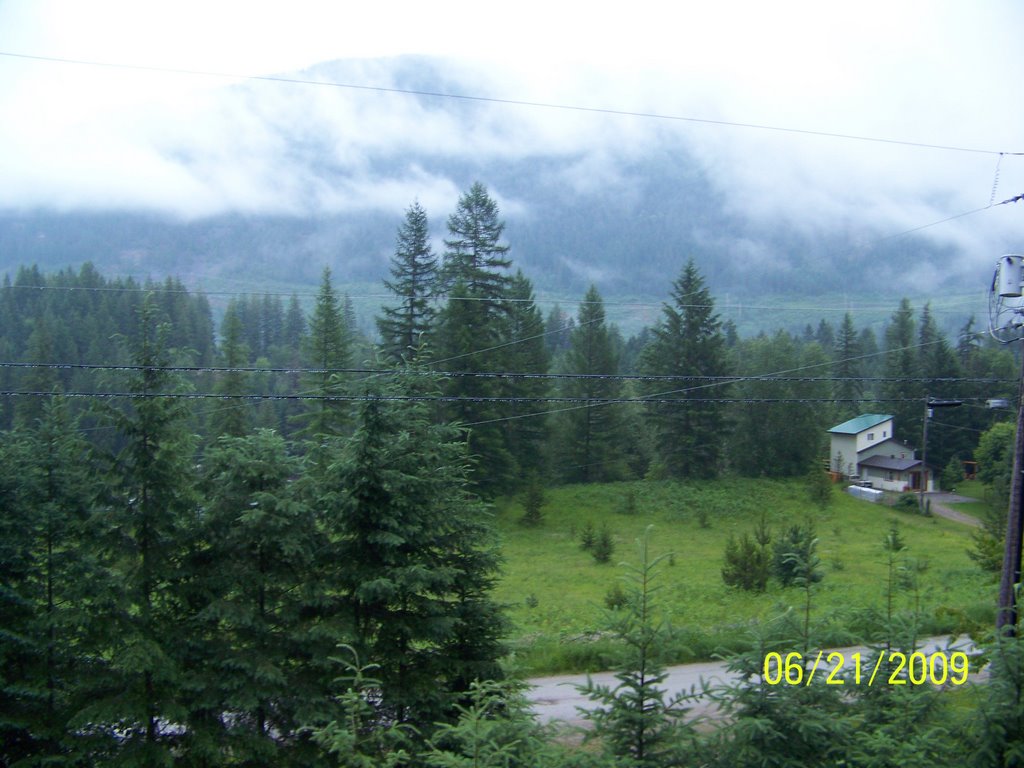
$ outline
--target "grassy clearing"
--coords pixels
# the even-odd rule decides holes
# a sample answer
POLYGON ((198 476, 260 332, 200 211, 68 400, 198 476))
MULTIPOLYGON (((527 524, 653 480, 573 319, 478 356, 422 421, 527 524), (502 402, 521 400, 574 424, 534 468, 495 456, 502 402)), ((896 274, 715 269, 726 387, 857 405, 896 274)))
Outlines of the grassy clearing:
POLYGON ((985 499, 987 489, 979 480, 964 480, 957 484, 955 492, 959 495, 971 498, 980 501, 985 499))
POLYGON ((958 503, 951 505, 956 509, 981 520, 985 520, 990 513, 989 503, 986 499, 988 495, 986 487, 977 480, 965 481, 957 486, 956 493, 974 501, 958 503))
POLYGON ((899 611, 919 611, 924 633, 958 632, 989 623, 997 586, 965 555, 970 543, 970 528, 952 521, 924 517, 853 499, 837 489, 831 506, 823 513, 810 503, 802 481, 728 479, 706 483, 644 482, 562 487, 548 490, 544 525, 529 529, 518 524, 523 510, 517 500, 503 499, 496 507, 506 561, 497 597, 508 605, 515 625, 513 644, 520 662, 530 674, 605 669, 615 660, 616 647, 601 631, 606 627, 604 598, 622 577, 616 563, 636 559, 635 541, 653 524, 652 553, 674 553, 661 572, 659 599, 680 638, 671 655, 676 662, 709 657, 717 651, 743 647, 750 623, 770 620, 801 604, 802 592, 771 583, 766 594, 753 594, 726 587, 720 574, 727 536, 752 530, 762 512, 777 535, 784 525, 812 518, 816 525, 824 579, 816 587, 814 616, 823 642, 840 644, 865 638, 878 628, 886 592, 886 554, 881 544, 894 519, 908 548, 904 559, 917 572, 918 592, 905 591, 896 599, 899 611), (579 546, 580 533, 587 524, 610 530, 616 547, 609 564, 599 564, 579 546), (631 516, 623 513, 629 493, 635 494, 637 512, 631 516))

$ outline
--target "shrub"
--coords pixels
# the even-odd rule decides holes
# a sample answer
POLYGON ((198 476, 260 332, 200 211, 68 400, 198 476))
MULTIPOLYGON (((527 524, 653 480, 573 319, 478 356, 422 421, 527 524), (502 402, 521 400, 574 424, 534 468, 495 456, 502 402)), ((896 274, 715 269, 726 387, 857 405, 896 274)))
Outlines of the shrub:
POLYGON ((614 542, 608 528, 603 526, 595 541, 591 549, 591 553, 595 561, 602 564, 609 562, 614 552, 614 542))
POLYGON ((942 472, 941 479, 942 489, 952 491, 964 480, 964 468, 963 463, 959 455, 952 457, 942 472))
POLYGON ((617 610, 626 606, 628 598, 620 583, 617 583, 609 589, 604 598, 604 604, 610 610, 617 610))
POLYGON ((813 524, 810 520, 803 524, 792 525, 786 529, 775 546, 772 570, 784 588, 800 582, 816 582, 822 579, 823 575, 819 567, 820 562, 816 554, 817 540, 813 524))
POLYGON ((543 513, 542 508, 545 502, 544 490, 540 483, 533 479, 527 487, 525 493, 523 501, 524 513, 519 520, 520 524, 530 527, 537 527, 543 523, 543 513))
POLYGON ((721 572, 724 584, 749 591, 763 592, 766 588, 770 570, 770 560, 766 548, 759 547, 748 533, 744 532, 738 540, 731 534, 727 540, 724 557, 725 561, 721 572))
POLYGON ((705 508, 702 507, 697 510, 697 518, 700 529, 709 529, 711 526, 709 515, 705 508))
POLYGON ((587 521, 581 530, 580 535, 580 547, 585 551, 592 551, 596 542, 596 533, 592 521, 587 521))
POLYGON ((901 493, 893 505, 897 509, 910 512, 918 511, 919 505, 919 500, 915 493, 901 493))
POLYGON ((628 491, 618 511, 622 514, 631 516, 636 515, 638 511, 636 489, 631 487, 628 491))
POLYGON ((809 472, 806 481, 806 486, 809 499, 820 509, 824 510, 831 504, 833 496, 833 484, 831 478, 827 472, 820 468, 816 467, 809 472))

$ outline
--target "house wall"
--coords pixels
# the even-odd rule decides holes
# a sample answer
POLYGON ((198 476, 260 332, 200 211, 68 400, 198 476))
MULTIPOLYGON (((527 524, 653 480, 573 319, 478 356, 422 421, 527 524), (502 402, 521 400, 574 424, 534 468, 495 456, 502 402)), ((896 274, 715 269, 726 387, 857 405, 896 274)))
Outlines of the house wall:
POLYGON ((861 480, 864 482, 870 482, 872 488, 881 490, 901 492, 905 486, 909 484, 904 477, 903 473, 899 473, 873 467, 865 467, 861 469, 861 480))
POLYGON ((874 443, 864 450, 863 454, 858 456, 858 460, 863 460, 870 457, 879 455, 897 458, 915 458, 915 453, 913 449, 893 439, 890 439, 874 443))
POLYGON ((891 440, 893 436, 893 420, 889 419, 875 426, 856 435, 856 452, 859 453, 873 447, 878 444, 891 440))
MULTIPOLYGON (((861 471, 861 481, 870 482, 872 488, 896 492, 903 492, 908 489, 912 488, 913 483, 910 472, 897 472, 874 467, 864 467, 861 471)), ((929 470, 927 478, 927 491, 931 492, 937 490, 935 482, 935 473, 929 470)))
POLYGON ((850 435, 830 434, 830 465, 833 470, 848 476, 856 474, 857 451, 856 446, 856 436, 850 435), (836 467, 836 456, 841 453, 843 458, 843 467, 836 467))

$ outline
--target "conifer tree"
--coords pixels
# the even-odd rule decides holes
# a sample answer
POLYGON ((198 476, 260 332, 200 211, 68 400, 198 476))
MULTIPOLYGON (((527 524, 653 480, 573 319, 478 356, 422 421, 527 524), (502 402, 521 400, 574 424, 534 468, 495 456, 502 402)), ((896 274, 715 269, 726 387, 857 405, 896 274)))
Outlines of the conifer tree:
POLYGON ((659 567, 669 554, 653 557, 649 546, 651 526, 638 543, 639 565, 628 566, 626 610, 609 614, 613 633, 625 645, 625 655, 613 686, 598 684, 589 679, 579 690, 599 706, 583 715, 595 725, 594 736, 600 739, 602 751, 617 765, 627 765, 639 768, 657 768, 682 765, 695 748, 696 736, 693 726, 685 722, 687 694, 667 695, 662 685, 667 677, 663 655, 670 635, 657 600, 659 567))
POLYGON ((350 605, 353 647, 361 660, 377 665, 374 674, 380 681, 379 708, 386 721, 413 724, 424 733, 452 714, 452 707, 473 680, 497 677, 503 619, 490 594, 497 574, 498 556, 484 509, 468 489, 466 448, 457 428, 432 423, 424 403, 370 400, 361 404, 356 431, 339 459, 332 463, 325 487, 334 490, 328 524, 334 525, 332 553, 340 592, 350 605))
MULTIPOLYGON (((440 370, 464 373, 498 372, 502 369, 506 339, 504 335, 509 308, 508 293, 512 278, 506 273, 512 262, 506 256, 510 246, 501 242, 505 224, 500 220, 498 206, 479 181, 460 198, 456 211, 448 219, 448 235, 441 282, 449 288, 449 299, 439 318, 437 363, 440 370)), ((480 489, 489 494, 508 489, 518 476, 518 469, 509 450, 501 413, 493 403, 482 398, 500 397, 501 389, 495 380, 471 376, 456 376, 449 379, 444 394, 461 400, 447 413, 456 421, 473 426, 468 438, 472 455, 477 458, 476 480, 480 489)))
POLYGON ((460 198, 455 212, 449 216, 447 224, 449 235, 445 240, 446 250, 442 275, 446 285, 452 285, 457 281, 464 283, 469 294, 481 299, 481 305, 485 313, 492 316, 502 311, 500 299, 505 293, 511 280, 506 272, 512 264, 506 255, 510 247, 500 241, 506 224, 500 219, 498 206, 482 183, 476 182, 460 198))
POLYGON ((716 379, 729 373, 724 340, 718 315, 714 311, 714 302, 694 262, 690 259, 672 288, 673 304, 663 304, 662 319, 652 330, 653 339, 644 350, 641 368, 646 375, 685 377, 672 381, 647 382, 644 394, 653 399, 671 401, 666 403, 650 403, 646 415, 653 430, 656 449, 665 471, 672 477, 714 477, 721 471, 722 449, 726 423, 725 411, 719 403, 701 402, 710 396, 720 397, 728 390, 716 379))
MULTIPOLYGON (((962 383, 948 380, 961 378, 962 372, 957 355, 938 326, 929 303, 921 311, 918 336, 918 375, 924 380, 920 385, 925 396, 941 399, 950 399, 965 396, 968 392, 962 383)), ((929 439, 927 454, 928 464, 934 467, 944 467, 955 454, 969 455, 973 448, 975 440, 970 431, 970 408, 943 409, 941 416, 941 432, 936 439, 929 439)))
MULTIPOLYGON (((601 404, 567 410, 561 418, 559 455, 563 478, 571 482, 585 482, 621 479, 625 473, 623 445, 625 438, 620 417, 620 406, 601 404)), ((621 388, 618 380, 606 377, 618 374, 618 356, 612 344, 604 313, 603 301, 595 286, 590 285, 579 311, 578 322, 571 334, 564 362, 565 372, 586 377, 566 380, 561 391, 566 397, 588 399, 614 399, 619 397, 621 388)))
POLYGON ((89 660, 82 652, 83 630, 89 623, 90 603, 98 574, 90 542, 88 523, 95 497, 95 482, 86 447, 63 399, 57 397, 46 404, 36 430, 5 434, 0 447, 0 614, 4 617, 0 634, 0 765, 60 763, 85 749, 72 721, 81 703, 82 678, 89 660))
MULTIPOLYGON (((58 323, 47 313, 36 317, 31 324, 32 330, 28 338, 25 356, 25 362, 37 364, 53 363, 57 362, 57 345, 58 323)), ((59 385, 55 369, 50 368, 29 368, 23 376, 21 386, 28 391, 46 393, 53 393, 59 385)), ((16 424, 30 428, 35 428, 42 417, 44 406, 48 398, 41 396, 25 397, 17 404, 16 424)))
POLYGON ((418 350, 428 343, 428 334, 432 331, 436 312, 432 304, 438 289, 438 262, 430 245, 427 214, 416 201, 407 211, 405 220, 398 230, 395 252, 392 258, 390 272, 393 280, 384 279, 385 286, 400 299, 400 305, 393 307, 382 307, 384 315, 376 319, 381 338, 381 348, 385 358, 396 363, 406 359, 414 359, 418 350))
POLYGON ((465 374, 448 378, 443 394, 456 399, 445 411, 447 418, 462 425, 472 425, 465 435, 470 455, 475 460, 474 483, 484 494, 494 494, 511 487, 517 474, 515 462, 509 451, 500 419, 502 415, 495 403, 487 400, 498 396, 499 389, 495 379, 474 375, 496 370, 488 359, 487 350, 491 345, 482 346, 475 323, 479 316, 478 309, 469 298, 464 285, 458 281, 449 293, 449 300, 439 317, 438 365, 447 371, 465 374))
POLYGON ((894 415, 894 430, 896 438, 914 445, 920 443, 923 411, 923 390, 919 384, 911 380, 919 375, 913 311, 908 299, 904 298, 892 316, 885 330, 885 350, 884 374, 888 380, 882 384, 881 393, 886 402, 885 409, 894 415))
POLYGON ((160 396, 174 390, 175 384, 168 371, 167 326, 157 323, 157 309, 149 296, 140 308, 138 341, 133 351, 133 363, 140 367, 128 386, 134 396, 123 411, 110 410, 123 446, 115 458, 106 510, 95 518, 102 536, 101 555, 112 576, 106 592, 98 598, 103 629, 92 638, 95 653, 111 662, 91 692, 91 704, 81 716, 83 721, 116 724, 121 735, 120 748, 126 760, 144 764, 160 764, 167 760, 175 738, 162 725, 180 721, 180 671, 177 654, 183 622, 173 585, 181 555, 182 532, 194 510, 191 437, 184 428, 187 410, 182 400, 160 396))
MULTIPOLYGON (((502 368, 513 373, 532 374, 544 374, 548 372, 550 360, 544 341, 544 324, 542 315, 535 305, 532 283, 518 270, 513 277, 507 294, 509 305, 503 324, 502 337, 507 340, 507 346, 502 348, 502 368)), ((547 436, 547 419, 541 415, 529 415, 541 410, 536 402, 514 402, 504 412, 510 417, 503 422, 506 444, 517 468, 519 482, 530 476, 545 474, 548 467, 547 436)), ((548 394, 548 381, 540 378, 510 378, 501 381, 500 393, 512 398, 541 398, 548 394)))
POLYGON ((863 369, 859 339, 851 314, 847 311, 836 335, 833 350, 834 362, 832 368, 833 375, 837 378, 833 391, 833 396, 837 401, 836 420, 845 420, 853 417, 861 411, 857 402, 864 394, 864 387, 861 381, 863 369))
POLYGON ((819 322, 813 338, 823 349, 832 349, 835 343, 835 331, 831 324, 826 319, 822 318, 819 322))
POLYGON ((288 349, 299 350, 306 334, 306 322, 305 317, 296 294, 292 294, 289 300, 288 307, 286 312, 283 330, 283 342, 288 349))
POLYGON ((284 319, 283 309, 279 296, 263 295, 261 306, 260 317, 260 336, 261 344, 257 354, 261 357, 269 355, 271 349, 280 343, 283 335, 284 319))
POLYGON ((309 323, 306 348, 306 355, 309 365, 319 372, 308 374, 304 383, 309 394, 319 398, 309 403, 303 418, 306 422, 302 430, 303 434, 314 439, 320 437, 341 434, 347 419, 348 406, 345 401, 324 399, 344 394, 343 376, 336 370, 348 366, 350 349, 350 335, 343 318, 342 309, 332 284, 330 268, 324 267, 321 285, 309 323))
POLYGON ((269 429, 242 437, 223 436, 204 454, 204 513, 193 528, 188 563, 189 603, 193 610, 187 639, 189 667, 192 677, 189 700, 189 747, 193 753, 211 752, 211 760, 218 765, 229 759, 282 765, 296 759, 304 737, 299 732, 299 718, 315 708, 326 687, 301 660, 311 657, 310 638, 302 621, 308 581, 318 544, 312 512, 298 499, 291 481, 298 472, 298 462, 288 454, 284 440, 269 429))
MULTIPOLYGON (((223 340, 220 351, 221 364, 226 368, 236 369, 247 366, 249 357, 248 349, 242 340, 243 328, 233 301, 228 307, 222 323, 223 340)), ((226 400, 213 411, 210 418, 210 431, 213 436, 221 435, 242 436, 248 429, 248 421, 247 404, 241 400, 226 400)), ((222 373, 213 390, 219 394, 237 396, 246 394, 246 373, 236 370, 230 370, 222 373)))
MULTIPOLYGON (((824 408, 810 406, 800 400, 815 401, 828 399, 829 387, 822 382, 802 382, 782 378, 774 380, 759 380, 755 378, 738 386, 742 397, 760 401, 755 409, 741 404, 736 410, 731 456, 740 472, 749 476, 795 477, 804 474, 813 462, 823 457, 821 437, 827 425, 828 415, 824 408)), ((798 344, 787 332, 779 331, 770 337, 764 335, 740 343, 741 372, 754 377, 771 370, 820 369, 827 367, 827 357, 817 342, 798 344)))
POLYGON ((556 359, 569 348, 571 333, 575 326, 575 320, 562 310, 556 303, 549 312, 545 321, 545 343, 552 358, 556 359))

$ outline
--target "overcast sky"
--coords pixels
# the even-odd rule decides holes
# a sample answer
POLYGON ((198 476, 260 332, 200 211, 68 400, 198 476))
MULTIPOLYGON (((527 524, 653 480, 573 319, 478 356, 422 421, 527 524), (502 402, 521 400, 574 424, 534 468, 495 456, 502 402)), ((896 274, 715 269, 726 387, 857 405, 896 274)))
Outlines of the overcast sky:
MULTIPOLYGON (((413 163, 384 179, 369 164, 391 152, 535 158, 554 155, 576 158, 566 184, 580 192, 615 179, 619 163, 651 146, 686 146, 733 206, 755 217, 776 218, 809 230, 825 227, 868 238, 934 222, 990 204, 998 164, 997 202, 1024 192, 1024 157, 998 154, 1024 151, 1024 89, 1020 88, 1024 5, 1013 0, 945 2, 634 2, 617 4, 434 2, 148 2, 104 0, 0 0, 0 54, 0 78, 0 208, 144 209, 191 217, 235 210, 303 214, 362 207, 400 212, 417 196, 429 210, 450 210, 460 190, 454 180, 434 176, 413 163), (374 60, 406 53, 445 57, 439 83, 419 83, 426 90, 850 135, 955 148, 938 149, 752 128, 495 104, 439 103, 395 94, 45 61, 26 56, 241 75, 296 73, 328 60, 362 60, 341 70, 348 85, 395 86, 391 68, 374 60), (328 155, 313 162, 300 149, 327 136, 328 155), (323 160, 345 180, 318 172, 323 160)), ((1023 250, 1024 202, 995 208, 921 231, 987 264, 1000 252, 1023 250)), ((505 212, 517 213, 518 200, 501 199, 505 212)))

